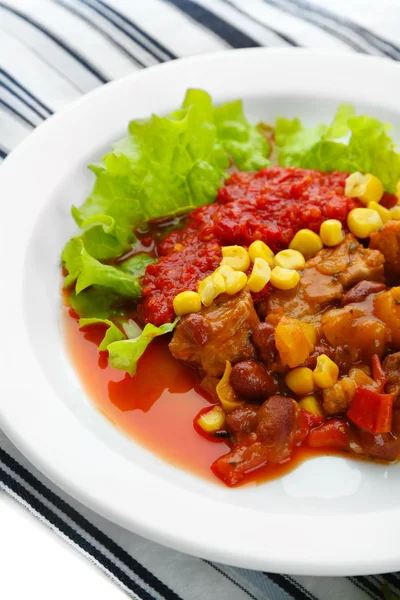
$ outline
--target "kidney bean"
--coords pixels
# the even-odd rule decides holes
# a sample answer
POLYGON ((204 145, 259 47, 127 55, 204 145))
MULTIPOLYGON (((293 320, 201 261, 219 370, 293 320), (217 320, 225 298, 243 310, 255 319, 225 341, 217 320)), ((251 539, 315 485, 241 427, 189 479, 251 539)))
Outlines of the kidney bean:
POLYGON ((271 364, 275 360, 277 352, 275 342, 275 327, 269 323, 265 322, 260 324, 253 330, 252 337, 252 341, 260 357, 267 366, 271 364))
POLYGON ((258 422, 256 432, 262 442, 269 444, 279 444, 284 442, 289 436, 296 424, 296 412, 294 400, 281 396, 275 395, 264 402, 259 411, 257 417, 258 422))
POLYGON ((248 404, 246 404, 235 409, 227 415, 226 420, 227 427, 233 434, 244 433, 251 433, 255 428, 257 423, 256 418, 259 410, 259 406, 248 404))
POLYGON ((235 391, 240 395, 252 400, 259 400, 267 398, 278 391, 279 384, 277 380, 273 375, 269 374, 261 364, 255 361, 242 361, 237 363, 233 366, 230 378, 230 382, 235 391))
POLYGON ((400 441, 390 433, 386 433, 375 435, 369 432, 360 430, 359 434, 361 444, 366 454, 382 460, 390 461, 395 460, 398 458, 400 451, 400 441))
POLYGON ((322 343, 315 345, 314 350, 308 357, 300 366, 309 368, 314 370, 316 366, 318 356, 322 354, 326 354, 329 358, 333 358, 334 353, 333 349, 326 345, 322 343))
POLYGON ((385 393, 393 393, 397 396, 395 400, 397 400, 400 394, 400 352, 396 352, 387 356, 382 363, 382 367, 384 371, 387 378, 387 382, 385 386, 385 393))
POLYGON ((182 327, 185 334, 187 338, 200 348, 206 344, 208 340, 208 332, 207 323, 205 319, 201 314, 195 313, 191 313, 185 317, 182 321, 182 327))
POLYGON ((350 303, 355 303, 363 301, 368 296, 382 291, 386 289, 386 285, 380 282, 364 280, 358 283, 345 293, 342 299, 342 306, 345 306, 350 303))

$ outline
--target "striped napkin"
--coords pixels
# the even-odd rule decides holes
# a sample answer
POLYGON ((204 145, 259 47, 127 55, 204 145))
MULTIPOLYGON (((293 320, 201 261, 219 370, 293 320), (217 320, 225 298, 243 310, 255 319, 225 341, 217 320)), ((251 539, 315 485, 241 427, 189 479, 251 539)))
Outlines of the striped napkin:
MULTIPOLYGON (((400 20, 399 0, 315 0, 311 2, 303 0, 113 0, 2 0, 0 4, 0 161, 38 125, 58 109, 105 82, 155 64, 179 57, 230 48, 266 46, 304 46, 360 52, 400 59, 400 46, 397 42, 400 20)), ((337 578, 293 577, 234 568, 195 558, 167 549, 133 534, 104 519, 61 492, 23 457, 0 430, 0 487, 102 570, 129 594, 139 600, 250 600, 364 600, 368 599, 393 600, 400 592, 400 574, 393 573, 382 576, 337 578)))

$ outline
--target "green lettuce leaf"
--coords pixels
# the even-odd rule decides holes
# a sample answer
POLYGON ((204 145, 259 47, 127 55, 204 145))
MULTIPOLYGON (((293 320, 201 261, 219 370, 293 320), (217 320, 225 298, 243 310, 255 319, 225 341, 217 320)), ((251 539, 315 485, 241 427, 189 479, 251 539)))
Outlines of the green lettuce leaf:
POLYGON ((394 192, 400 176, 400 155, 396 150, 393 142, 388 133, 388 126, 373 117, 363 116, 355 116, 354 108, 350 105, 343 104, 339 108, 333 121, 329 126, 322 125, 312 128, 305 128, 298 119, 290 120, 279 118, 276 123, 275 138, 278 148, 278 161, 280 165, 314 169, 330 172, 336 170, 344 172, 350 172, 359 171, 373 174, 379 178, 387 191, 394 192))
POLYGON ((62 262, 68 273, 64 281, 64 286, 68 287, 75 282, 75 292, 78 294, 90 286, 95 285, 108 289, 126 298, 138 298, 142 292, 138 278, 115 267, 103 264, 89 255, 83 244, 82 238, 77 238, 73 238, 65 245, 62 257, 62 262))
POLYGON ((110 259, 122 255, 135 240, 133 230, 144 221, 187 211, 201 205, 213 202, 231 157, 240 169, 255 170, 267 165, 268 143, 255 127, 250 125, 244 116, 241 101, 229 103, 214 109, 210 95, 201 90, 188 90, 181 108, 167 117, 152 115, 149 119, 132 121, 129 126, 129 135, 112 145, 113 151, 104 157, 101 164, 90 166, 96 177, 92 193, 80 208, 73 207, 72 214, 79 227, 83 229, 83 242, 88 253, 98 260, 110 259))
POLYGON ((158 327, 151 324, 147 324, 140 335, 133 339, 124 340, 112 342, 107 348, 109 353, 109 358, 111 366, 117 369, 127 371, 133 377, 136 373, 137 363, 139 359, 143 354, 150 342, 156 337, 173 331, 178 321, 178 318, 172 323, 167 323, 158 327))
POLYGON ((144 253, 139 253, 128 259, 120 263, 118 267, 121 270, 125 273, 127 273, 134 277, 141 277, 144 275, 147 265, 154 263, 156 259, 144 253))
POLYGON ((215 108, 214 116, 217 129, 217 135, 224 148, 235 164, 241 170, 256 171, 270 164, 268 157, 270 150, 268 142, 265 138, 255 127, 250 125, 244 116, 242 103, 241 99, 215 108))
POLYGON ((99 350, 102 351, 106 350, 109 344, 122 340, 126 337, 117 326, 111 321, 107 319, 91 318, 81 318, 79 321, 79 326, 81 328, 93 325, 105 325, 107 329, 103 339, 99 345, 99 350))
POLYGON ((126 311, 124 304, 121 302, 121 298, 118 294, 100 286, 92 286, 77 294, 73 290, 69 296, 69 301, 72 307, 78 316, 83 318, 92 317, 102 319, 107 319, 116 316, 123 316, 126 311))

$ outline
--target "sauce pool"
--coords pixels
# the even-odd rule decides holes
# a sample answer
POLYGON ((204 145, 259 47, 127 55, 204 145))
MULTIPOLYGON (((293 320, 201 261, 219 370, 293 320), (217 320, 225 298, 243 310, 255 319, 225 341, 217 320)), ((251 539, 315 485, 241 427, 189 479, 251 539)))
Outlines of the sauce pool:
POLYGON ((99 354, 98 345, 104 334, 104 328, 94 326, 84 331, 79 329, 78 320, 72 316, 69 307, 63 307, 63 321, 65 336, 70 358, 86 392, 97 407, 116 427, 154 453, 174 466, 194 473, 200 476, 217 480, 210 470, 210 466, 215 459, 229 451, 229 447, 223 440, 213 444, 195 432, 192 421, 201 409, 210 405, 207 399, 195 390, 197 383, 194 371, 179 361, 173 358, 168 349, 168 335, 152 341, 139 363, 136 376, 133 378, 121 371, 114 369, 108 365, 107 353, 103 352, 99 354))
MULTIPOLYGON (((86 392, 99 410, 120 430, 153 453, 172 465, 219 484, 224 485, 210 470, 212 462, 230 450, 229 444, 223 439, 213 442, 199 435, 194 428, 193 421, 201 409, 210 406, 210 402, 200 393, 198 386, 199 381, 194 370, 173 358, 168 349, 169 336, 162 336, 153 340, 138 363, 137 373, 134 378, 109 366, 106 352, 99 353, 98 346, 104 334, 104 328, 95 326, 83 330, 79 329, 78 321, 69 307, 63 305, 62 312, 63 328, 69 356, 86 392)), ((339 454, 334 452, 323 452, 303 447, 295 448, 290 460, 282 464, 265 466, 247 475, 241 485, 261 482, 280 477, 297 467, 305 459, 323 454, 339 454)))

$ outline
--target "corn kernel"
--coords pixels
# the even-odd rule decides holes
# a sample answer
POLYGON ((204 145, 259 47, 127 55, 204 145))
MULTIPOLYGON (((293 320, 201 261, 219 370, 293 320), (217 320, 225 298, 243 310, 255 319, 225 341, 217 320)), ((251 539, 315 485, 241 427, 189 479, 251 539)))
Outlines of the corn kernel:
POLYGON ((307 259, 312 258, 317 252, 323 248, 323 244, 321 239, 319 235, 312 231, 308 229, 300 229, 295 235, 289 245, 289 248, 295 250, 299 251, 307 259))
POLYGON ((339 368, 326 354, 322 354, 317 357, 317 364, 313 372, 314 384, 321 388, 326 388, 330 387, 335 384, 338 378, 339 372, 339 368))
POLYGON ((378 231, 383 226, 383 222, 378 212, 369 208, 355 208, 349 212, 347 219, 347 224, 351 233, 360 238, 367 238, 374 232, 378 231))
POLYGON ((250 246, 248 251, 250 256, 251 261, 254 262, 256 258, 262 258, 268 263, 270 267, 274 267, 274 254, 270 248, 261 240, 255 240, 250 246))
POLYGON ((213 283, 216 294, 216 296, 220 294, 225 292, 225 280, 224 276, 220 273, 218 272, 214 272, 211 277, 212 279, 212 283, 213 283))
POLYGON ((189 313, 198 312, 201 310, 201 299, 199 293, 192 291, 185 291, 180 293, 174 298, 173 302, 173 306, 176 316, 182 316, 189 313))
POLYGON ((200 296, 202 304, 205 306, 210 306, 215 298, 220 294, 225 291, 225 280, 221 273, 214 272, 213 274, 207 277, 199 283, 198 288, 198 292, 200 296))
POLYGON ((399 204, 389 209, 390 217, 391 220, 400 220, 400 206, 399 204))
POLYGON ((271 269, 268 263, 262 258, 256 257, 254 261, 253 269, 249 278, 248 279, 247 284, 250 290, 256 293, 261 291, 269 281, 271 276, 271 269))
POLYGON ((275 256, 275 262, 277 266, 288 269, 300 269, 304 268, 305 264, 305 260, 303 255, 299 251, 291 249, 287 249, 277 253, 275 256))
POLYGON ((250 258, 249 254, 246 249, 241 246, 236 245, 234 246, 227 246, 222 248, 222 254, 223 258, 220 265, 228 265, 233 269, 237 271, 247 271, 250 265, 250 258))
POLYGON ((230 295, 233 295, 239 291, 244 288, 247 282, 247 277, 244 273, 240 271, 236 271, 231 267, 227 265, 224 265, 217 268, 215 272, 222 275, 224 279, 225 285, 225 292, 230 295))
POLYGON ((221 406, 214 406, 214 408, 210 411, 201 415, 197 421, 198 425, 205 431, 209 433, 215 432, 219 430, 224 426, 225 422, 225 415, 224 411, 221 406))
POLYGON ((227 294, 232 295, 236 294, 245 287, 247 282, 247 278, 246 274, 240 271, 235 271, 234 273, 228 276, 225 280, 225 290, 227 294))
POLYGON ((270 281, 273 286, 278 289, 283 290, 289 290, 294 288, 299 283, 300 277, 297 271, 277 266, 272 269, 270 281))
POLYGON ((311 395, 308 396, 300 400, 298 404, 305 410, 306 410, 314 414, 314 415, 323 416, 323 413, 321 409, 320 404, 318 400, 315 396, 311 395))
POLYGON ((227 265, 222 265, 224 266, 219 266, 215 271, 214 273, 220 273, 224 278, 226 281, 226 278, 230 276, 231 274, 235 272, 233 268, 227 265))
POLYGON ((384 189, 380 180, 372 174, 364 174, 356 172, 347 177, 345 185, 345 196, 353 198, 358 198, 362 203, 367 204, 372 201, 379 203, 384 193, 384 189))
POLYGON ((205 306, 210 306, 212 303, 216 295, 211 275, 202 280, 198 286, 198 292, 200 296, 202 304, 205 306))
POLYGON ((334 219, 328 219, 321 224, 320 231, 320 236, 322 241, 324 245, 329 247, 337 245, 341 243, 344 237, 344 233, 342 227, 341 221, 334 219))
POLYGON ((293 369, 288 372, 285 378, 285 382, 289 389, 297 395, 302 396, 309 394, 313 391, 314 387, 313 373, 312 370, 306 367, 298 367, 293 369))
POLYGON ((370 209, 375 210, 379 215, 384 223, 389 220, 391 219, 390 211, 376 202, 370 202, 367 204, 367 208, 370 209))

